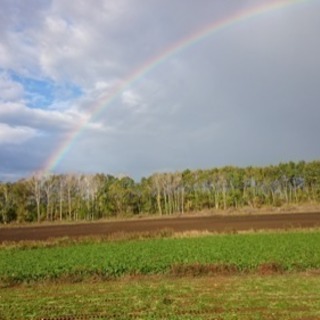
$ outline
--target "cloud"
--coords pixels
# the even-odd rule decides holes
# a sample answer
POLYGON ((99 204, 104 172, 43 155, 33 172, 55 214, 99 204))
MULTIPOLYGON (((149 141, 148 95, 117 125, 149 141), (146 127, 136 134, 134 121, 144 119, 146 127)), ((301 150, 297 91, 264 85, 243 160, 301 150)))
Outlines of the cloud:
POLYGON ((0 145, 5 144, 21 144, 34 137, 37 135, 37 131, 32 128, 23 126, 19 126, 13 127, 8 125, 4 123, 0 123, 0 145))
POLYGON ((12 81, 8 75, 4 72, 0 73, 0 101, 18 101, 22 99, 24 94, 24 90, 23 86, 16 82, 12 81))
POLYGON ((114 70, 121 68, 114 56, 118 54, 115 44, 111 42, 108 36, 114 29, 114 23, 116 26, 118 17, 124 14, 126 6, 123 5, 124 1, 117 1, 117 4, 110 2, 101 1, 93 6, 85 1, 80 1, 76 4, 70 3, 63 1, 53 1, 51 6, 47 9, 46 16, 42 21, 42 28, 41 32, 34 28, 30 34, 32 41, 38 46, 39 64, 42 72, 49 77, 58 81, 68 79, 85 87, 89 87, 99 81, 103 81, 109 72, 111 80, 114 75, 114 70))
POLYGON ((0 116, 2 136, 0 155, 3 165, 3 172, 7 177, 15 171, 22 175, 43 165, 63 142, 71 145, 56 170, 124 172, 139 178, 155 171, 205 167, 229 164, 241 165, 274 163, 287 160, 314 159, 320 156, 317 146, 319 110, 320 56, 318 2, 307 1, 248 19, 212 34, 157 63, 154 59, 183 39, 187 39, 209 24, 232 16, 237 12, 257 5, 255 0, 236 1, 140 0, 97 1, 94 6, 87 1, 2 0, 0 14, 0 116), (75 140, 67 139, 78 129, 75 140))
POLYGON ((122 103, 126 106, 127 106, 129 112, 132 112, 140 114, 147 112, 147 108, 148 108, 147 104, 143 100, 139 94, 135 91, 131 89, 130 89, 123 91, 121 97, 122 103))
POLYGON ((64 111, 50 110, 34 109, 28 107, 22 103, 2 103, 0 110, 0 116, 2 121, 6 121, 6 123, 14 125, 29 126, 42 131, 63 130, 69 130, 74 127, 77 122, 82 121, 85 115, 81 114, 76 111, 72 110, 64 111))

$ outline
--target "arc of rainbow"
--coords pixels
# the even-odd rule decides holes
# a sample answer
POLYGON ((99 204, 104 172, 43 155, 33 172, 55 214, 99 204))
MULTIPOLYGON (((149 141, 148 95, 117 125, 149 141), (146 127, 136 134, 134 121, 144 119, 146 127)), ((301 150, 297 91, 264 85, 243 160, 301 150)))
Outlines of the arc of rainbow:
POLYGON ((132 72, 127 75, 121 82, 116 85, 95 104, 90 108, 88 116, 81 121, 79 123, 64 141, 58 147, 51 155, 45 163, 41 170, 39 170, 39 174, 44 174, 53 170, 64 157, 70 149, 77 138, 86 127, 88 123, 96 117, 122 93, 127 88, 140 78, 150 71, 164 62, 172 56, 214 34, 220 31, 254 17, 278 10, 301 3, 307 2, 312 0, 275 0, 262 5, 256 6, 245 10, 239 11, 229 16, 205 26, 206 27, 200 29, 170 46, 152 58, 148 60, 132 72))

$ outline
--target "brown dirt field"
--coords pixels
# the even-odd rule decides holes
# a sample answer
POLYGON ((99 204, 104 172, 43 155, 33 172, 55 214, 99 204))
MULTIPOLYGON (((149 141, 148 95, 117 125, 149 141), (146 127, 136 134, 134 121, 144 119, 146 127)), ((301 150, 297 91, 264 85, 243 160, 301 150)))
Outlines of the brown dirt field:
POLYGON ((165 229, 169 229, 175 232, 197 231, 224 232, 230 233, 239 231, 252 230, 275 229, 309 228, 320 227, 320 212, 313 213, 277 214, 255 215, 233 216, 219 216, 185 217, 146 219, 93 223, 35 226, 4 228, 0 228, 0 242, 11 241, 38 240, 47 240, 51 238, 66 237, 101 236, 107 236, 115 233, 124 232, 124 233, 155 232, 165 229))

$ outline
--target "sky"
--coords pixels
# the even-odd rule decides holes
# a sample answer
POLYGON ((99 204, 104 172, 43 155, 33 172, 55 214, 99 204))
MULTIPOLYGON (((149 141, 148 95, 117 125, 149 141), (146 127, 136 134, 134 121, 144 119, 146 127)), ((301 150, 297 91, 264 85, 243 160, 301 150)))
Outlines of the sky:
POLYGON ((261 166, 290 161, 320 160, 319 136, 320 132, 320 0, 305 0, 254 16, 207 35, 201 40, 169 54, 159 63, 155 63, 162 53, 210 25, 264 4, 270 4, 271 0, 116 0, 75 1, 54 0, 0 0, 0 181, 13 181, 42 170, 57 173, 92 173, 125 174, 137 179, 158 172, 219 167, 228 165, 241 166, 261 166), (121 88, 114 94, 114 88, 121 88))

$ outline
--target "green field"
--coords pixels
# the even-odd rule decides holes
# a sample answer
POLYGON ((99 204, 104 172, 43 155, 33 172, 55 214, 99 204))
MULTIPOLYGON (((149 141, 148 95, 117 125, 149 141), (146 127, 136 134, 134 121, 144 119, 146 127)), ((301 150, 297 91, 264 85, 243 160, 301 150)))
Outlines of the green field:
POLYGON ((171 238, 135 240, 65 242, 61 245, 39 243, 35 245, 2 246, 0 250, 0 319, 183 319, 320 319, 320 231, 275 232, 171 238))
POLYGON ((197 272, 197 266, 206 266, 208 271, 223 266, 237 272, 254 271, 263 264, 273 264, 281 270, 286 271, 304 271, 310 269, 320 269, 320 231, 307 232, 250 234, 220 235, 206 236, 195 238, 170 238, 96 243, 92 242, 76 244, 62 247, 14 248, 1 248, 0 253, 0 283, 5 284, 11 284, 25 282, 35 282, 45 280, 70 279, 74 281, 79 281, 91 277, 106 279, 127 275, 137 275, 181 273, 190 271, 197 272))
POLYGON ((269 276, 247 275, 238 276, 190 277, 176 278, 165 276, 136 277, 95 283, 59 284, 42 284, 0 289, 0 319, 58 319, 62 320, 87 319, 276 319, 320 319, 320 277, 315 275, 294 273, 290 274, 269 276))

